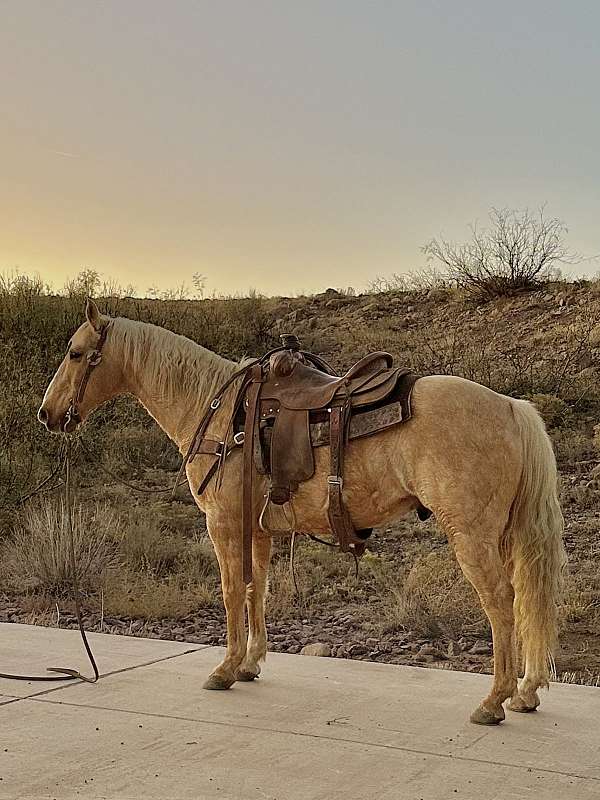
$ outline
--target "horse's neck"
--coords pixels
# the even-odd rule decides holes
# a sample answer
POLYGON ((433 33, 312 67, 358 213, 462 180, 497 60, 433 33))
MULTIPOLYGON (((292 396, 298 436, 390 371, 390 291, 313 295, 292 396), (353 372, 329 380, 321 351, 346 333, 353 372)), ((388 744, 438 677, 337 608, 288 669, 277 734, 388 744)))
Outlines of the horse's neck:
POLYGON ((187 451, 200 420, 220 387, 235 372, 236 364, 178 335, 150 325, 144 325, 143 336, 146 355, 143 359, 131 357, 131 347, 129 358, 124 353, 123 364, 127 392, 134 395, 183 453, 187 451))

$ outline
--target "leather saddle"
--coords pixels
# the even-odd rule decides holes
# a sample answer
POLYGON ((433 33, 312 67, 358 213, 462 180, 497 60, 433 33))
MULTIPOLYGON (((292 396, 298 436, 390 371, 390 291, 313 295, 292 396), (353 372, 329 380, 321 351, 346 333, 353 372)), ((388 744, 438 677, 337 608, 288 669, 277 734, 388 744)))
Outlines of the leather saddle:
POLYGON ((344 448, 349 440, 374 434, 411 417, 410 396, 417 377, 407 369, 393 366, 393 357, 387 352, 372 352, 352 366, 344 376, 335 375, 329 365, 318 356, 301 350, 297 337, 285 334, 282 338, 283 345, 240 371, 243 376, 230 422, 231 442, 216 442, 205 436, 209 421, 220 405, 220 398, 232 379, 221 389, 201 423, 186 459, 200 453, 214 455, 215 461, 198 490, 200 495, 234 446, 243 445, 243 549, 244 579, 248 584, 252 578, 252 530, 256 522, 252 486, 254 473, 271 476, 269 492, 259 523, 264 530, 263 517, 269 501, 279 506, 288 503, 301 483, 312 478, 315 472, 314 447, 329 445, 330 465, 327 479, 329 524, 341 550, 362 554, 369 531, 356 531, 345 505, 343 495, 344 448))
MULTIPOLYGON (((364 357, 343 376, 332 375, 313 365, 308 354, 288 350, 271 357, 267 377, 262 386, 260 397, 260 421, 253 435, 261 437, 261 447, 255 447, 256 467, 259 473, 271 475, 270 499, 278 505, 287 502, 300 483, 311 478, 315 469, 313 448, 324 443, 311 433, 311 426, 320 420, 322 426, 329 422, 330 444, 341 452, 348 435, 347 427, 353 415, 362 409, 373 408, 393 397, 400 379, 407 371, 393 366, 392 356, 384 352, 376 352, 364 357), (336 437, 338 427, 342 440, 337 446, 336 437), (334 438, 330 437, 332 421, 334 421, 334 438)), ((398 422, 403 417, 398 406, 398 422)))

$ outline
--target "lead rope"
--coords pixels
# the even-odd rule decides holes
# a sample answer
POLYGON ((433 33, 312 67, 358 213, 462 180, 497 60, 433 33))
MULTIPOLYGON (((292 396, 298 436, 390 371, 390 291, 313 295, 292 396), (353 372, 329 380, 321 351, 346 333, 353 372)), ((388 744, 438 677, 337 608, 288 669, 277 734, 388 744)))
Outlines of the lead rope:
POLYGON ((83 624, 80 603, 80 596, 76 562, 72 510, 71 472, 72 450, 71 439, 67 436, 65 450, 65 499, 67 526, 69 542, 71 577, 75 604, 75 610, 79 631, 94 674, 93 678, 85 676, 77 670, 69 668, 61 668, 53 667, 47 668, 47 672, 58 673, 51 676, 30 676, 5 673, 0 673, 0 678, 13 680, 43 682, 52 682, 77 679, 89 683, 95 683, 99 678, 99 673, 95 659, 88 641, 83 624))

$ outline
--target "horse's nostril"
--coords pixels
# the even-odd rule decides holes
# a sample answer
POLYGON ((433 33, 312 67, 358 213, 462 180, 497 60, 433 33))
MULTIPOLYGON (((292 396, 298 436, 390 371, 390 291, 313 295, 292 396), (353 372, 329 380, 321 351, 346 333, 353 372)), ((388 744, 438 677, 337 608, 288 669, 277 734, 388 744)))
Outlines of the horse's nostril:
POLYGON ((43 407, 41 407, 38 412, 38 419, 41 423, 46 424, 48 421, 48 414, 47 410, 43 407))

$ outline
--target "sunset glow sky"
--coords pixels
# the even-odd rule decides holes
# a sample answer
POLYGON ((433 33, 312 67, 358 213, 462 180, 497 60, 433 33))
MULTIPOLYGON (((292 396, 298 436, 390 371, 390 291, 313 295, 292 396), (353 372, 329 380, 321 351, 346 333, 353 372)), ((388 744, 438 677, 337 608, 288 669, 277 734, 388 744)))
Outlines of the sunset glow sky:
MULTIPOLYGON (((491 205, 534 208, 546 202, 548 214, 566 220, 571 247, 590 255, 600 253, 600 46, 600 5, 596 2, 541 0, 470 1, 312 0, 229 1, 155 0, 0 0, 0 271, 37 272, 57 286, 86 266, 145 293, 149 286, 170 287, 191 282, 193 273, 205 274, 208 292, 290 293, 353 285, 361 290, 375 276, 416 269, 425 263, 419 247, 440 232, 456 240, 467 236, 469 222, 484 221, 491 205)), ((599 271, 598 262, 577 267, 579 273, 599 271)))

